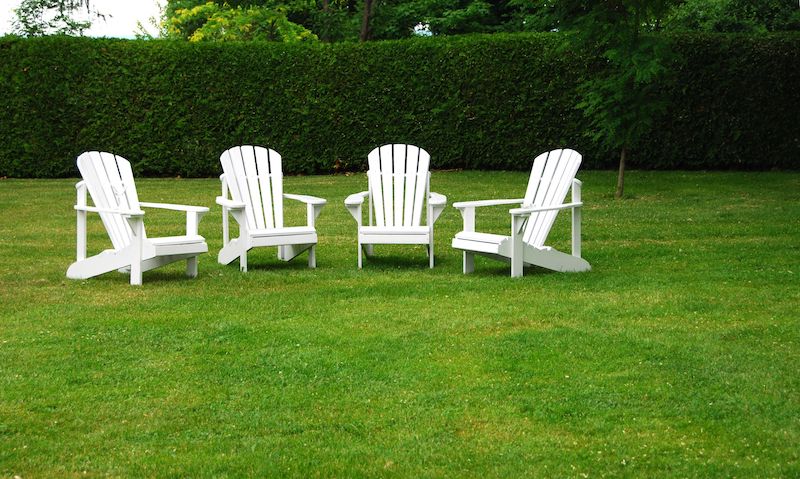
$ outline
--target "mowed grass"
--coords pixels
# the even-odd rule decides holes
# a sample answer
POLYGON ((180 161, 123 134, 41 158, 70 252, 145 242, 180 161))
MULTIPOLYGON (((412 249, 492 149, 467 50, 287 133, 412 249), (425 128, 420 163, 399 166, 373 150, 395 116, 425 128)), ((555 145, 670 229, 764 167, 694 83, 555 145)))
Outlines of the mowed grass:
MULTIPOLYGON (((0 189, 0 477, 24 477, 267 477, 799 477, 800 469, 800 173, 629 172, 627 200, 612 200, 613 172, 580 172, 584 185, 583 253, 594 269, 584 274, 560 274, 527 267, 523 279, 511 280, 507 264, 478 258, 474 275, 461 275, 461 254, 449 247, 462 222, 456 209, 449 206, 436 225, 436 268, 430 271, 422 246, 380 246, 361 272, 356 269, 355 223, 342 205, 345 197, 366 187, 365 175, 286 178, 286 192, 320 195, 329 201, 319 220, 318 269, 306 268, 306 254, 287 264, 277 260, 273 249, 252 250, 248 274, 215 262, 221 243, 221 209, 212 203, 220 188, 217 180, 148 179, 136 182, 141 200, 213 206, 200 225, 212 251, 201 258, 199 278, 185 279, 181 263, 145 273, 143 287, 131 287, 121 272, 77 282, 64 278, 75 245, 74 180, 2 180, 0 189)), ((503 172, 433 172, 433 188, 453 201, 521 196, 527 175, 503 172)), ((181 234, 182 214, 149 210, 145 218, 149 236, 181 234)), ((509 229, 507 206, 478 211, 477 229, 501 233, 509 229)), ((549 243, 569 252, 569 214, 560 215, 549 243)), ((109 244, 98 218, 91 218, 90 250, 97 252, 109 244)), ((292 206, 288 214, 295 225, 304 219, 303 207, 292 206)))

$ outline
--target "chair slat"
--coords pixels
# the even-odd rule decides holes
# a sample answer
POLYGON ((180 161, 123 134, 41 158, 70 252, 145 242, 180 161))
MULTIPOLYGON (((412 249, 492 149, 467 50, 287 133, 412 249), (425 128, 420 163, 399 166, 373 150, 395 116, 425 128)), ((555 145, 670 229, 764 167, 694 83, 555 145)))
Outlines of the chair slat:
POLYGON ((262 200, 261 189, 258 176, 259 172, 256 165, 255 152, 252 146, 246 145, 241 147, 242 162, 246 176, 246 180, 249 193, 249 201, 247 201, 252 210, 256 229, 262 229, 265 227, 264 214, 262 207, 262 200))
POLYGON ((380 148, 380 171, 383 190, 384 216, 385 222, 385 226, 389 227, 394 226, 393 168, 393 145, 385 145, 380 148))
MULTIPOLYGON (((420 149, 416 174, 416 180, 412 221, 412 226, 420 226, 423 206, 426 201, 425 195, 428 188, 430 155, 424 149, 420 149)), ((426 221, 430 222, 432 221, 429 217, 426 221)))
POLYGON ((133 210, 140 210, 138 195, 135 187, 135 183, 131 166, 129 162, 123 158, 116 156, 117 164, 122 182, 127 186, 125 193, 127 200, 128 209, 133 210))
POLYGON ((404 194, 406 183, 406 164, 407 158, 406 149, 406 145, 402 144, 395 144, 393 147, 394 198, 394 225, 399 226, 403 225, 403 209, 405 202, 404 194))
POLYGON ((407 145, 406 150, 406 178, 405 185, 406 183, 402 225, 408 227, 413 226, 414 201, 418 166, 418 161, 421 149, 413 145, 407 145))
POLYGON ((270 166, 270 159, 271 153, 278 154, 272 150, 269 150, 263 147, 255 146, 254 151, 261 195, 260 200, 262 204, 264 223, 265 228, 271 229, 275 227, 272 190, 272 180, 270 166))
POLYGON ((369 189, 373 204, 373 208, 375 215, 375 226, 385 226, 383 192, 380 155, 380 150, 376 147, 368 156, 368 162, 369 166, 368 173, 369 189))
POLYGON ((524 198, 523 205, 532 205, 539 187, 548 157, 548 152, 544 152, 536 157, 532 167, 526 192, 523 198, 524 198))
POLYGON ((253 229, 257 229, 257 225, 252 205, 252 198, 243 159, 242 152, 240 147, 234 147, 229 150, 233 172, 232 176, 234 181, 238 184, 238 189, 240 194, 240 198, 234 198, 238 201, 244 202, 246 205, 245 210, 248 226, 253 229))
POLYGON ((273 199, 272 203, 276 228, 281 228, 284 226, 283 219, 283 182, 281 156, 273 150, 269 150, 269 156, 270 172, 272 183, 272 189, 273 199))

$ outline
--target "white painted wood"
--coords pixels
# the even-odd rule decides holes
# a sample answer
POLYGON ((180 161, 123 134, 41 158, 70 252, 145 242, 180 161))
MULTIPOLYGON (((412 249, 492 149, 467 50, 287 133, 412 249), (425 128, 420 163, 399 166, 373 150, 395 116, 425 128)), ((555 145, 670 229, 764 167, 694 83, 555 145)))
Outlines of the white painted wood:
POLYGON ((524 226, 525 218, 518 215, 512 215, 511 220, 511 228, 512 232, 511 245, 511 277, 521 277, 523 273, 523 239, 522 235, 524 226))
MULTIPOLYGON (((546 161, 548 166, 553 165, 552 173, 548 173, 547 165, 542 176, 535 179, 538 184, 537 198, 530 206, 536 206, 551 205, 563 203, 565 198, 579 167, 581 159, 579 154, 573 150, 556 150, 540 161, 546 161)), ((525 241, 540 247, 545 243, 550 230, 555 220, 558 211, 548 211, 531 218, 526 228, 525 235, 525 241)), ((528 184, 534 182, 533 175, 528 184)))
POLYGON ((396 144, 387 144, 374 149, 368 155, 368 190, 347 197, 344 204, 357 223, 358 233, 358 242, 357 261, 359 269, 363 266, 363 250, 371 257, 374 244, 418 244, 425 245, 428 252, 430 268, 434 266, 433 241, 433 225, 446 206, 446 197, 437 193, 430 193, 430 174, 428 170, 431 156, 424 150, 414 145, 396 144), (369 223, 364 225, 362 207, 365 199, 368 199, 369 223), (422 216, 423 208, 426 212, 426 223, 422 225, 422 216))
MULTIPOLYGON (((282 160, 281 156, 273 150, 269 150, 269 157, 270 173, 272 177, 272 205, 274 213, 274 223, 276 228, 280 228, 284 227, 283 205, 283 200, 284 196, 283 189, 282 160)), ((324 206, 325 200, 319 199, 324 206)))
POLYGON ((116 270, 129 271, 131 285, 141 285, 143 272, 162 265, 181 260, 187 260, 187 275, 194 277, 197 273, 197 255, 207 252, 208 248, 203 237, 197 234, 197 227, 202 216, 209 208, 171 204, 139 202, 130 163, 123 158, 110 153, 93 151, 83 153, 78 157, 77 164, 83 180, 76 185, 78 195, 75 207, 78 217, 77 226, 78 236, 76 260, 67 270, 67 277, 74 279, 85 279, 116 270), (143 220, 144 214, 142 207, 160 208, 186 212, 187 235, 162 238, 147 238, 143 220), (99 213, 114 248, 86 258, 86 215, 90 212, 99 213), (94 206, 87 205, 86 192, 91 196, 94 206))
POLYGON ((315 245, 319 242, 314 224, 327 200, 311 196, 283 193, 282 156, 274 150, 259 146, 244 145, 231 148, 221 154, 220 160, 224 173, 220 177, 222 184, 222 195, 215 200, 223 209, 223 246, 218 255, 218 263, 227 264, 239 259, 241 271, 246 272, 248 267, 248 251, 255 247, 277 247, 277 257, 287 262, 305 251, 309 251, 309 267, 316 267, 316 256, 315 245), (283 199, 289 199, 307 204, 306 226, 294 227, 284 227, 283 199), (228 212, 239 225, 239 236, 231 239, 227 221, 228 212))
POLYGON ((142 264, 141 264, 143 253, 144 231, 142 217, 134 216, 125 218, 131 227, 132 260, 130 267, 130 285, 142 285, 142 264))
POLYGON ((523 276, 523 265, 535 265, 559 271, 587 271, 591 269, 590 264, 580 257, 581 251, 580 209, 582 205, 580 192, 581 182, 575 178, 581 161, 581 155, 572 149, 559 149, 541 154, 535 158, 524 197, 520 199, 504 200, 487 200, 459 202, 453 205, 461 211, 465 227, 453 238, 452 247, 464 251, 464 273, 472 272, 474 267, 472 255, 476 254, 511 262, 511 277, 523 276), (516 204, 520 207, 511 209, 511 236, 475 232, 475 208, 501 205, 516 204), (569 208, 572 212, 572 256, 544 245, 558 212, 569 208), (571 203, 563 203, 571 186, 573 194, 571 203))
POLYGON ((420 148, 412 145, 406 145, 405 191, 404 194, 403 220, 402 225, 409 227, 414 226, 413 217, 416 194, 416 177, 415 173, 419 170, 418 165, 420 148))
POLYGON ((581 193, 582 182, 575 178, 572 183, 572 203, 579 205, 573 208, 572 209, 572 234, 571 238, 572 250, 572 256, 579 258, 581 257, 581 209, 580 205, 582 204, 581 193))
MULTIPOLYGON (((223 236, 223 244, 227 244, 229 241, 229 228, 228 207, 223 205, 222 208, 222 214, 223 236)), ((220 175, 221 187, 221 197, 217 198, 227 198, 228 196, 227 191, 228 187, 226 183, 225 176, 224 174, 220 175)))
POLYGON ((394 201, 393 188, 393 145, 385 145, 379 148, 380 160, 380 168, 379 172, 382 184, 384 212, 383 210, 384 225, 378 224, 378 226, 394 226, 394 210, 393 205, 394 201))
POLYGON ((198 274, 198 260, 196 256, 187 259, 186 271, 186 275, 191 278, 196 278, 198 274))
MULTIPOLYGON (((76 228, 77 232, 76 253, 77 260, 80 261, 86 259, 87 251, 87 243, 86 239, 87 235, 87 211, 75 208, 77 209, 77 223, 76 228)), ((76 186, 77 194, 76 207, 83 207, 87 206, 87 200, 86 196, 87 192, 85 182, 81 181, 76 186)))
MULTIPOLYGON (((253 154, 255 158, 258 181, 260 192, 260 205, 257 207, 261 209, 264 219, 263 228, 275 228, 275 208, 273 204, 273 199, 272 186, 276 179, 272 174, 270 167, 270 153, 277 153, 262 147, 253 147, 253 154)), ((282 178, 277 180, 282 182, 282 178)))
POLYGON ((402 144, 393 145, 393 169, 394 191, 394 225, 403 226, 403 209, 405 202, 404 194, 406 183, 406 145, 402 144))
MULTIPOLYGON (((424 150, 420 148, 418 157, 417 166, 416 183, 415 187, 412 217, 412 221, 411 226, 416 226, 421 224, 421 217, 423 205, 426 201, 426 194, 429 193, 430 180, 429 169, 430 155, 424 150)), ((433 223, 428 219, 429 223, 433 223)))
POLYGON ((463 251, 463 273, 468 274, 474 272, 474 253, 467 251, 463 251))
POLYGON ((382 177, 380 173, 381 169, 380 150, 375 148, 368 156, 368 167, 369 197, 374 209, 374 224, 378 226, 386 226, 384 218, 384 205, 383 198, 384 196, 382 182, 382 177))

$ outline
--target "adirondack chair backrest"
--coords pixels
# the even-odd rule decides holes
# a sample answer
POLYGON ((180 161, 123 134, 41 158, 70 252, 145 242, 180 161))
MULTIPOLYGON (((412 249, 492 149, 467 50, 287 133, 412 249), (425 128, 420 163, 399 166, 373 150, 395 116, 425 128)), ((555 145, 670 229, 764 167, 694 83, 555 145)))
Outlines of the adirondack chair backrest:
MULTIPOLYGON (((139 211, 140 207, 130 163, 122 157, 106 152, 91 151, 81 154, 76 161, 82 177, 93 202, 96 207, 132 211, 139 211)), ((115 249, 122 249, 131 243, 132 231, 126 219, 120 214, 101 212, 100 216, 115 249)))
POLYGON ((252 229, 267 229, 283 227, 283 180, 281 155, 273 150, 258 146, 245 145, 231 148, 223 153, 220 158, 225 176, 225 182, 233 200, 245 203, 245 210, 248 227, 252 229))
MULTIPOLYGON (((570 149, 560 149, 540 154, 534 161, 528 185, 523 204, 525 206, 548 206, 562 204, 571 186, 580 165, 582 157, 578 152, 570 149)), ((531 215, 526 226, 523 236, 523 241, 538 247, 543 246, 559 211, 548 211, 531 215)))
POLYGON ((369 188, 375 215, 375 226, 390 227, 409 227, 421 225, 423 206, 428 195, 430 179, 429 171, 430 155, 423 149, 413 145, 391 144, 374 149, 368 156, 369 171, 368 172, 369 188))

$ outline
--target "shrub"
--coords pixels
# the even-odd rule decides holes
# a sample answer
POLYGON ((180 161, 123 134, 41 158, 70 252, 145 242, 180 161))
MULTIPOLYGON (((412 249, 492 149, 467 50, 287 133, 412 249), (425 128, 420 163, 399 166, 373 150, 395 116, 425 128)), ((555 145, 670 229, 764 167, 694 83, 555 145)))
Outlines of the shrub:
MULTIPOLYGON (((245 143, 267 145, 283 153, 287 172, 305 174, 364 169, 369 150, 388 141, 419 144, 432 154, 434 168, 526 169, 537 152, 566 144, 584 152, 584 168, 606 168, 616 164, 616 154, 590 142, 584 134, 588 125, 576 105, 575 85, 597 65, 578 52, 558 53, 561 37, 555 33, 429 38, 357 44, 200 43, 51 37, 24 39, 5 36, 0 43, 0 176, 31 177, 77 176, 74 160, 81 151, 93 149, 113 151, 131 160, 139 176, 212 176, 220 173, 218 155, 230 146, 245 143)), ((630 168, 754 169, 796 168, 800 150, 800 68, 800 34, 746 36, 705 34, 677 37, 676 44, 686 59, 667 114, 629 160, 630 168)))

